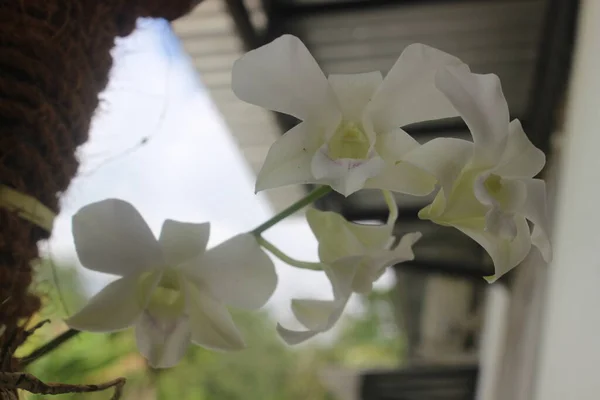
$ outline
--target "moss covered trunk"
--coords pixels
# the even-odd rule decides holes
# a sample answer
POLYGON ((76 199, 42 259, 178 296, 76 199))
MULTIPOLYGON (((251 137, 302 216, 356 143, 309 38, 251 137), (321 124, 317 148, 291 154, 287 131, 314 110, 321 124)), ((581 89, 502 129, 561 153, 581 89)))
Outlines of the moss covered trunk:
MULTIPOLYGON (((144 16, 174 19, 186 13, 192 6, 193 0, 0 0, 0 183, 34 197, 55 212, 59 212, 59 199, 76 173, 78 164, 75 154, 76 149, 87 140, 90 122, 98 104, 98 94, 107 84, 112 61, 110 53, 115 37, 127 35, 134 29, 137 17, 144 16)), ((31 261, 38 257, 37 242, 49 237, 50 233, 30 223, 4 208, 0 208, 0 326, 5 325, 6 329, 0 340, 0 348, 3 349, 1 371, 18 371, 18 362, 6 351, 8 343, 23 336, 23 324, 40 309, 40 299, 28 290, 32 280, 31 261)), ((0 392, 0 398, 11 398, 14 394, 0 392)))

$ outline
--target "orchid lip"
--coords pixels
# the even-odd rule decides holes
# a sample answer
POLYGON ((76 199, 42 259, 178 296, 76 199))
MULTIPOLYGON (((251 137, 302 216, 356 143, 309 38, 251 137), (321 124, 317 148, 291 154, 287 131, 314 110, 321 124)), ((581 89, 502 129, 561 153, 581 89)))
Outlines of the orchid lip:
POLYGON ((369 139, 361 125, 353 122, 342 122, 338 127, 333 135, 328 141, 327 156, 334 161, 342 159, 353 159, 362 160, 366 159, 370 151, 371 147, 369 139))
POLYGON ((179 274, 175 271, 171 269, 166 269, 162 274, 158 283, 154 287, 150 287, 154 281, 152 273, 143 274, 139 282, 139 290, 140 298, 149 298, 146 308, 152 315, 159 316, 174 316, 181 315, 184 311, 184 296, 179 274), (150 296, 146 296, 148 290, 151 290, 150 296))
POLYGON ((378 156, 377 152, 372 148, 368 150, 364 158, 353 158, 349 157, 343 158, 332 158, 330 154, 330 147, 328 144, 324 144, 318 151, 328 160, 333 164, 337 166, 344 167, 350 170, 354 169, 366 163, 372 159, 378 156))

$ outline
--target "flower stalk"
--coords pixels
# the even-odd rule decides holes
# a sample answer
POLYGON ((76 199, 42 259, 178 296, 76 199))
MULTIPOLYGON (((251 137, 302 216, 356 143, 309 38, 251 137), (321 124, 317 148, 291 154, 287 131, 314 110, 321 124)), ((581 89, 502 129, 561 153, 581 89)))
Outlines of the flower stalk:
POLYGON ((276 257, 287 264, 294 267, 302 269, 318 271, 324 270, 321 263, 311 262, 306 262, 297 260, 287 255, 270 242, 265 239, 261 236, 257 236, 256 238, 258 242, 263 248, 267 250, 276 257))
POLYGON ((303 198, 294 203, 259 226, 250 232, 252 234, 258 238, 262 233, 291 215, 321 198, 332 191, 331 186, 321 186, 313 191, 303 198))

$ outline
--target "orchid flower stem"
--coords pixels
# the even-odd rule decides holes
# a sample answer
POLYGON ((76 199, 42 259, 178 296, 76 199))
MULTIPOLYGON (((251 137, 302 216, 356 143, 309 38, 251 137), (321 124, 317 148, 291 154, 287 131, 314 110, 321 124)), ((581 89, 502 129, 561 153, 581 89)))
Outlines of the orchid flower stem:
POLYGON ((254 236, 258 237, 265 231, 291 215, 305 207, 313 203, 313 202, 331 192, 331 187, 327 186, 323 186, 314 190, 303 198, 294 203, 259 226, 250 232, 254 236))
POLYGON ((386 203, 389 209, 388 221, 387 222, 388 225, 392 225, 396 222, 398 215, 398 208, 395 199, 393 195, 390 191, 386 190, 382 190, 383 195, 386 203))
POLYGON ((309 262, 305 262, 297 260, 288 256, 280 250, 274 245, 265 239, 261 236, 256 236, 257 240, 260 245, 265 249, 271 253, 282 261, 292 266, 297 268, 311 270, 320 271, 323 269, 320 263, 309 262))

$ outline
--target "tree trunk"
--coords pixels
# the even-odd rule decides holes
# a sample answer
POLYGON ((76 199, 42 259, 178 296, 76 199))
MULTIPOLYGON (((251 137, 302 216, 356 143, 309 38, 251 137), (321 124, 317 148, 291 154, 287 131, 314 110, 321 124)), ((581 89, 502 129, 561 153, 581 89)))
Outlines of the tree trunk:
MULTIPOLYGON (((110 53, 115 37, 128 35, 135 27, 137 16, 162 17, 172 20, 188 12, 197 1, 181 0, 0 0, 0 183, 33 197, 57 214, 59 196, 66 190, 78 167, 75 151, 87 138, 91 119, 98 104, 98 94, 107 84, 112 61, 110 53)), ((28 289, 32 281, 32 268, 30 264, 38 255, 37 242, 49 237, 50 233, 22 219, 15 213, 0 207, 0 326, 4 325, 6 329, 0 340, 1 357, 7 360, 0 365, 0 371, 9 372, 18 370, 18 364, 7 351, 10 339, 22 337, 23 325, 40 309, 40 299, 28 289)), ((0 387, 0 398, 12 398, 13 394, 3 394, 0 387)))

